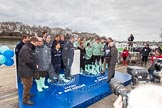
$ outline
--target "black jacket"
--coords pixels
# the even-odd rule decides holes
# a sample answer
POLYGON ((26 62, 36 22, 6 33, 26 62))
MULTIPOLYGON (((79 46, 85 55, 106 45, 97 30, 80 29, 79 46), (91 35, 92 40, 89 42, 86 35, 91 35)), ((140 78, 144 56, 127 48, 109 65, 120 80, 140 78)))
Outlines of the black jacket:
POLYGON ((20 51, 19 56, 19 69, 20 77, 26 77, 28 78, 33 76, 36 69, 35 56, 35 46, 33 45, 29 42, 25 44, 20 51))
POLYGON ((133 41, 134 40, 134 36, 130 36, 128 39, 128 41, 133 41))
POLYGON ((61 49, 57 50, 56 49, 52 49, 51 52, 52 58, 52 62, 53 66, 56 65, 61 65, 61 60, 62 54, 61 49))
POLYGON ((16 45, 15 52, 16 56, 18 56, 18 55, 20 51, 20 50, 25 43, 21 41, 17 43, 19 44, 16 45))
POLYGON ((82 48, 78 47, 78 48, 80 51, 80 60, 85 59, 85 55, 86 53, 85 48, 82 48))
POLYGON ((142 52, 142 56, 149 56, 149 54, 151 51, 152 50, 148 47, 145 47, 143 48, 141 54, 142 52))

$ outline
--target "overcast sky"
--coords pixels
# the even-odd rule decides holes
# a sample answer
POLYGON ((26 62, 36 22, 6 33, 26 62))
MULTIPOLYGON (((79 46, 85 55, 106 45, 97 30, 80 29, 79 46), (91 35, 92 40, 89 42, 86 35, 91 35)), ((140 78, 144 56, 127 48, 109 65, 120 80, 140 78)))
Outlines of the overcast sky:
POLYGON ((30 24, 43 25, 53 27, 61 27, 65 28, 68 27, 74 31, 83 32, 94 32, 102 36, 103 35, 108 37, 110 36, 117 40, 126 40, 130 33, 134 34, 135 40, 146 40, 153 41, 153 40, 157 41, 161 40, 160 35, 162 31, 162 0, 0 0, 0 21, 13 21, 22 22, 26 24, 30 24))

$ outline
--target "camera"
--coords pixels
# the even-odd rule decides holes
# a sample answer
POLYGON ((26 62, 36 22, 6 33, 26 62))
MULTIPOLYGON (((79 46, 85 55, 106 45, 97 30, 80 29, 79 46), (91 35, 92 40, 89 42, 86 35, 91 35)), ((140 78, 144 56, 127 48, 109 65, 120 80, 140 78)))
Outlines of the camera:
POLYGON ((115 95, 119 95, 117 96, 121 95, 122 97, 123 104, 123 108, 127 108, 128 100, 128 94, 129 92, 124 86, 119 79, 115 78, 112 78, 110 82, 110 87, 115 95))
POLYGON ((149 72, 152 73, 152 81, 155 83, 162 83, 162 59, 160 58, 157 59, 156 60, 155 58, 154 63, 151 67, 152 67, 152 71, 149 72))
POLYGON ((162 59, 158 58, 159 59, 155 59, 154 62, 148 70, 145 69, 145 68, 137 66, 128 66, 127 69, 127 73, 131 75, 132 77, 132 87, 134 87, 139 84, 142 83, 146 83, 150 82, 155 83, 162 83, 162 59))
MULTIPOLYGON (((148 70, 142 67, 136 66, 128 66, 127 69, 127 73, 131 75, 132 77, 132 84, 134 87, 140 83, 146 83, 150 82, 157 83, 162 83, 162 59, 155 59, 154 62, 148 70)), ((123 104, 123 108, 127 108, 128 102, 128 96, 130 91, 126 89, 124 85, 123 85, 119 79, 115 78, 111 79, 110 83, 110 87, 115 95, 121 95, 122 97, 123 104)))
POLYGON ((148 70, 145 69, 145 68, 137 66, 128 66, 127 69, 127 73, 131 75, 132 77, 132 87, 134 87, 140 83, 146 83, 150 81, 150 78, 148 70))

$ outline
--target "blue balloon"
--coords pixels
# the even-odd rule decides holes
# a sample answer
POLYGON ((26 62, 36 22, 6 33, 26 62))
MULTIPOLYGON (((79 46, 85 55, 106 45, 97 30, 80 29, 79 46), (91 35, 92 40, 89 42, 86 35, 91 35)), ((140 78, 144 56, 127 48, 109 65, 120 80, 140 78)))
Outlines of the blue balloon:
POLYGON ((6 61, 6 57, 4 55, 0 55, 0 64, 4 64, 6 61))
POLYGON ((6 50, 3 54, 6 58, 10 58, 14 56, 14 52, 11 50, 6 50))
POLYGON ((1 46, 0 48, 0 52, 3 54, 6 50, 9 50, 9 47, 7 46, 1 46))
POLYGON ((0 54, 1 55, 2 55, 1 51, 0 54))
POLYGON ((14 60, 12 59, 8 59, 10 58, 6 59, 6 62, 4 64, 7 66, 12 66, 14 64, 14 60))

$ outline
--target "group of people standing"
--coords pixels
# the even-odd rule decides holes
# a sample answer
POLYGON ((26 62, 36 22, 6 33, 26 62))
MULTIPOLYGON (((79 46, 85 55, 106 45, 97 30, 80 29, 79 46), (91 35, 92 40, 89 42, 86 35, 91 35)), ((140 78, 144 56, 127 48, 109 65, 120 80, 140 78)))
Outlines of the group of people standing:
POLYGON ((60 42, 54 41, 53 41, 52 37, 45 32, 43 32, 42 36, 38 37, 33 36, 33 37, 27 35, 23 36, 21 41, 17 44, 15 49, 17 66, 18 80, 20 80, 20 78, 23 85, 23 103, 29 105, 35 104, 29 98, 35 95, 29 93, 33 83, 33 79, 34 77, 37 86, 37 90, 42 93, 43 89, 45 89, 49 88, 45 83, 46 76, 48 75, 49 78, 51 83, 56 83, 59 79, 59 74, 61 67, 61 60, 63 61, 65 72, 65 78, 70 80, 72 78, 70 74, 70 71, 71 65, 73 61, 74 48, 72 43, 74 39, 71 37, 65 44, 64 40, 58 41, 60 42), (66 54, 63 56, 61 55, 66 54), (64 44, 64 46, 60 46, 63 45, 64 44))
MULTIPOLYGON (((162 51, 160 47, 156 48, 157 49, 152 49, 150 48, 148 43, 147 44, 146 42, 144 46, 139 53, 140 54, 141 62, 141 66, 145 66, 145 68, 150 57, 150 59, 153 64, 154 60, 154 59, 158 58, 162 58, 162 51)), ((122 64, 125 65, 127 65, 127 59, 130 54, 129 49, 128 51, 127 47, 125 47, 122 52, 121 55, 123 58, 122 64)))
POLYGON ((106 71, 106 67, 109 67, 110 71, 115 71, 115 65, 117 61, 117 56, 118 52, 116 48, 115 44, 112 39, 110 37, 106 39, 107 38, 102 37, 100 38, 98 37, 94 39, 78 38, 77 37, 76 41, 74 41, 74 44, 75 48, 80 50, 80 67, 81 71, 85 71, 91 67, 92 71, 95 68, 97 68, 96 65, 99 67, 101 67, 100 72, 100 73, 104 73, 106 71))
POLYGON ((23 85, 23 103, 26 104, 30 105, 35 104, 29 99, 34 95, 29 93, 33 83, 33 77, 35 81, 37 86, 37 90, 42 93, 43 89, 45 89, 49 88, 45 83, 46 76, 48 76, 48 78, 51 83, 55 83, 60 81, 59 75, 60 73, 61 68, 64 69, 64 75, 65 79, 70 80, 74 77, 70 74, 70 73, 74 55, 74 50, 78 49, 80 52, 80 65, 81 71, 85 71, 85 68, 88 68, 88 64, 94 65, 98 65, 103 66, 102 70, 99 72, 104 73, 106 70, 106 65, 108 65, 108 72, 109 70, 108 81, 109 81, 114 77, 115 71, 115 64, 116 66, 118 52, 112 38, 104 39, 106 38, 100 38, 98 37, 94 39, 90 39, 82 38, 71 36, 70 39, 69 39, 65 41, 65 37, 62 35, 56 35, 53 41, 52 36, 46 34, 48 33, 43 31, 42 36, 35 37, 35 36, 31 37, 27 35, 23 36, 22 39, 17 45, 15 49, 17 66, 18 78, 22 80, 21 81, 23 85))

